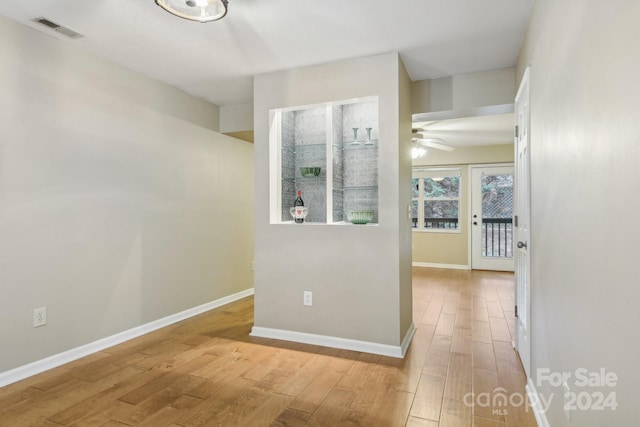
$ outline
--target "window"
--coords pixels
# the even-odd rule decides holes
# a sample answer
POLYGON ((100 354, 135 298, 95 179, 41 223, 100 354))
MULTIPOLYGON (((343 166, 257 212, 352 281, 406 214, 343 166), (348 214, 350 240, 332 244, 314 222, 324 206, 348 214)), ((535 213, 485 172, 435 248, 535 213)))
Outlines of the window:
POLYGON ((414 169, 412 179, 412 226, 414 230, 454 232, 459 232, 460 185, 461 169, 453 169, 433 168, 431 169, 414 169))

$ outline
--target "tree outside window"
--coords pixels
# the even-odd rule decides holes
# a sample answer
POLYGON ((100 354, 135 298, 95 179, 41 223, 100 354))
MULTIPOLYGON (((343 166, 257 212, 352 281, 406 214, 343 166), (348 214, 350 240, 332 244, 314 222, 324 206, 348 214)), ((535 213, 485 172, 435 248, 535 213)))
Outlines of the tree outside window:
POLYGON ((412 188, 412 216, 413 220, 412 225, 414 230, 435 231, 459 231, 460 185, 460 169, 438 169, 417 169, 413 171, 412 188))

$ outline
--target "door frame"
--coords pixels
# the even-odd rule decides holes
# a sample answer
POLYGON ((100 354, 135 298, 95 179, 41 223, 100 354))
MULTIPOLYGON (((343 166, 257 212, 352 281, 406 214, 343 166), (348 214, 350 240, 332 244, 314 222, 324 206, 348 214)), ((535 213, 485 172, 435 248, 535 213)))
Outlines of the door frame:
MULTIPOLYGON (((530 377, 532 346, 532 334, 531 291, 532 287, 531 272, 531 152, 531 106, 530 90, 531 81, 529 65, 525 70, 516 95, 514 106, 516 132, 514 132, 514 154, 516 179, 515 196, 518 201, 520 196, 517 192, 521 185, 525 185, 527 199, 526 206, 526 244, 523 250, 515 248, 514 253, 516 260, 516 278, 515 282, 516 314, 525 317, 526 336, 521 344, 520 317, 516 317, 516 335, 514 345, 522 364, 526 377, 530 377), (519 141, 522 133, 518 128, 520 122, 519 117, 519 101, 524 95, 526 102, 523 116, 526 123, 526 166, 524 170, 526 174, 524 183, 518 178, 521 174, 518 168, 519 151, 520 147, 519 141), (518 274, 522 274, 518 269, 518 253, 524 254, 526 266, 525 271, 526 289, 523 296, 519 292, 519 279, 518 274), (518 302, 522 299, 524 307, 519 307, 518 302)), ((519 243, 523 239, 520 228, 514 222, 514 241, 519 243)), ((514 212, 519 218, 523 217, 522 212, 518 211, 518 202, 516 202, 514 212)))
MULTIPOLYGON (((468 214, 469 233, 468 256, 469 269, 473 271, 473 241, 474 243, 473 234, 473 194, 474 190, 473 169, 507 168, 508 167, 513 169, 514 173, 514 192, 515 190, 515 165, 512 161, 508 163, 476 164, 468 165, 468 180, 469 184, 468 199, 468 207, 469 205, 468 214)), ((496 271, 514 271, 514 269, 508 269, 506 270, 493 270, 496 271)), ((513 239, 515 239, 515 228, 513 231, 513 239)), ((514 265, 515 263, 515 251, 514 253, 514 265)), ((515 206, 515 199, 514 204, 515 206)))

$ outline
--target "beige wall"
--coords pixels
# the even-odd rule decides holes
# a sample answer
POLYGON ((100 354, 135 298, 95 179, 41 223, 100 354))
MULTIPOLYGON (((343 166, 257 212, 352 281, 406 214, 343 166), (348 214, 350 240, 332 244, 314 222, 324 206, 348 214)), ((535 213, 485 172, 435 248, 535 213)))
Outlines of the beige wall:
POLYGON ((248 104, 241 104, 225 105, 221 106, 219 110, 220 132, 225 134, 235 132, 253 131, 253 103, 248 104))
POLYGON ((531 64, 531 242, 532 381, 546 398, 553 397, 547 416, 550 425, 556 427, 575 426, 588 427, 637 425, 640 414, 638 398, 640 344, 637 338, 639 286, 637 263, 640 234, 635 219, 640 207, 640 126, 638 101, 640 97, 640 56, 638 52, 638 24, 640 20, 640 2, 619 0, 606 2, 595 0, 571 1, 538 0, 534 4, 533 14, 518 64, 518 76, 522 75, 526 65, 531 64), (574 373, 579 367, 595 373, 601 368, 618 375, 616 387, 576 387, 574 374, 568 382, 574 392, 616 394, 618 406, 616 410, 573 411, 571 424, 563 413, 563 389, 542 381, 537 369, 574 373))
POLYGON ((283 331, 292 331, 399 347, 411 322, 411 296, 410 221, 406 215, 410 194, 410 123, 408 91, 409 82, 398 55, 394 53, 256 76, 254 83, 255 115, 256 261, 255 284, 255 327, 283 331), (380 124, 379 161, 379 226, 269 224, 270 195, 269 134, 269 110, 363 97, 378 96, 380 124), (303 306, 303 291, 313 291, 313 307, 303 306))
POLYGON ((411 179, 411 151, 409 142, 412 134, 411 111, 411 81, 404 65, 398 56, 398 99, 399 121, 398 155, 398 166, 399 178, 397 182, 398 190, 399 260, 399 301, 400 325, 399 336, 403 337, 413 323, 412 272, 411 264, 412 252, 412 235, 409 222, 406 216, 408 207, 412 202, 410 187, 411 179))
POLYGON ((412 258, 414 263, 439 264, 447 264, 455 266, 468 266, 470 262, 468 254, 470 241, 469 216, 469 202, 470 180, 468 164, 507 163, 512 163, 514 158, 513 144, 496 145, 471 147, 458 147, 455 151, 449 152, 431 149, 426 156, 413 160, 413 166, 446 166, 459 167, 461 171, 460 233, 452 233, 417 231, 413 231, 413 254, 412 258))
POLYGON ((252 287, 251 263, 253 252, 253 145, 214 132, 218 127, 218 107, 82 52, 73 46, 0 17, 0 327, 0 373, 252 287), (37 328, 32 327, 33 309, 47 306, 48 326, 37 328))
POLYGON ((427 80, 412 82, 412 114, 440 111, 457 110, 505 104, 512 104, 515 92, 515 67, 485 71, 427 80))
POLYGON ((221 106, 219 110, 220 126, 220 132, 226 135, 253 143, 254 142, 253 121, 253 103, 249 104, 238 104, 221 106))

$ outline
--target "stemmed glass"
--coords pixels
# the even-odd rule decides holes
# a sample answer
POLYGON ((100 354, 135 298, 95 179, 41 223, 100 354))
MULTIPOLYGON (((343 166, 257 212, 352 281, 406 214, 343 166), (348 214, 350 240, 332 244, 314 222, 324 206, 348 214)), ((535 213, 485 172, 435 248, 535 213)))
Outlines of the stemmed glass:
POLYGON ((351 141, 351 145, 357 145, 361 144, 357 141, 357 138, 358 128, 351 128, 353 129, 354 137, 352 143, 351 141))
POLYGON ((367 142, 366 140, 365 145, 373 145, 373 142, 371 140, 371 134, 372 128, 368 127, 370 128, 366 128, 367 134, 367 142))

